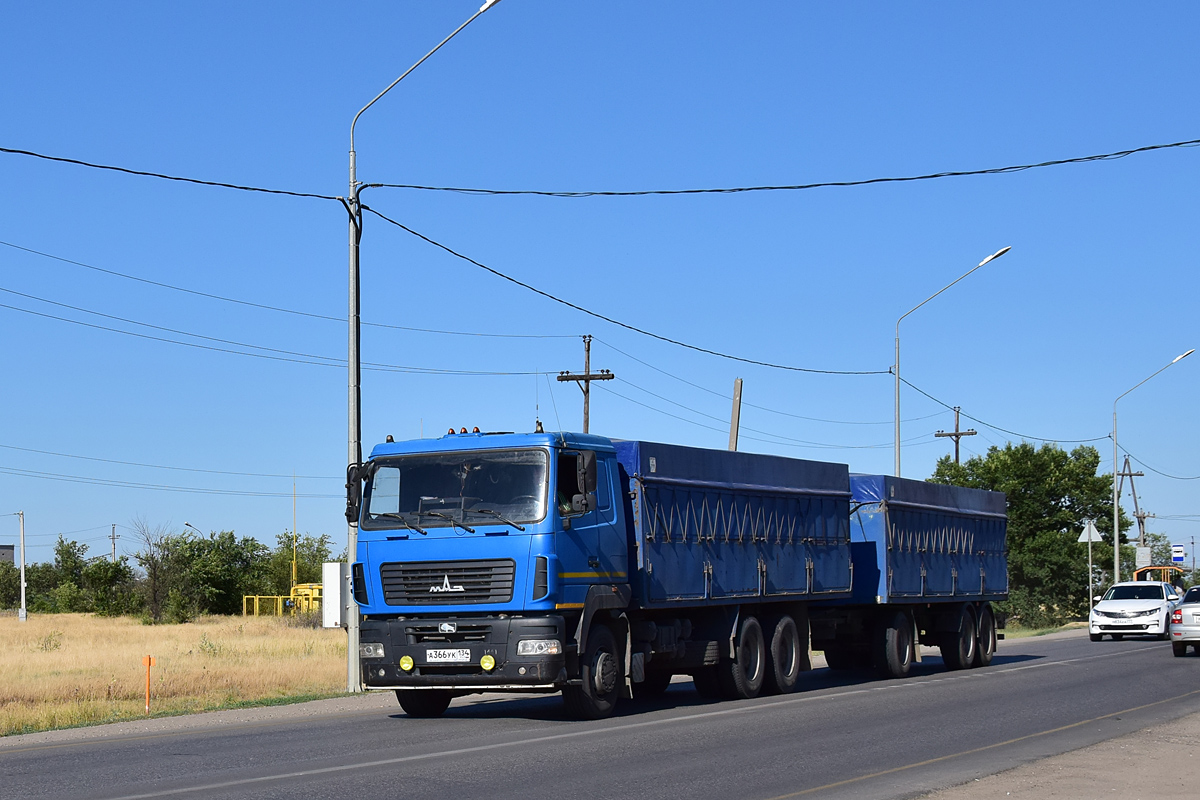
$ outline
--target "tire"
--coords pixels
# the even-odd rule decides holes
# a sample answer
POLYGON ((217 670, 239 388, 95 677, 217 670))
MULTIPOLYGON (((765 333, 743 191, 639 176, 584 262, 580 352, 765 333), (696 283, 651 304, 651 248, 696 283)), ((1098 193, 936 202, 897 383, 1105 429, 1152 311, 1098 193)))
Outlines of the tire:
POLYGON ((791 615, 783 615, 777 619, 772 627, 772 633, 770 643, 767 649, 768 660, 764 681, 763 692, 769 694, 787 694, 796 691, 801 670, 801 653, 802 645, 798 627, 791 615))
POLYGON ((632 684, 634 700, 644 701, 658 699, 665 693, 671 684, 673 676, 671 672, 659 671, 647 671, 643 682, 632 684))
POLYGON ((906 612, 898 611, 876 629, 873 644, 873 668, 879 676, 887 678, 902 678, 907 676, 911 670, 913 642, 913 625, 911 617, 906 612))
POLYGON ((1103 634, 1089 633, 1089 637, 1092 642, 1100 642, 1103 638, 1103 634))
POLYGON ((722 693, 727 699, 752 699, 760 694, 765 679, 766 667, 766 656, 764 638, 761 625, 755 617, 747 616, 740 623, 736 639, 735 651, 737 655, 734 660, 724 660, 718 664, 717 673, 721 685, 722 693))
POLYGON ((1188 644, 1185 642, 1172 642, 1173 655, 1176 657, 1183 657, 1187 655, 1188 644))
POLYGON ((441 716, 447 709, 453 697, 451 691, 434 689, 426 690, 409 690, 397 689, 396 694, 399 704, 408 716, 416 718, 432 718, 441 716))
POLYGON ((584 655, 580 662, 581 685, 563 687, 564 703, 570 716, 579 719, 604 719, 612 714, 623 686, 623 662, 614 635, 609 627, 597 623, 590 628, 584 655))
POLYGON ((974 662, 977 638, 975 616, 972 608, 964 604, 959 611, 956 630, 942 635, 940 649, 944 663, 949 671, 970 668, 974 662))
POLYGON ((717 674, 717 666, 713 665, 701 668, 692 674, 693 684, 698 694, 703 698, 712 700, 719 699, 723 697, 720 681, 717 674))
POLYGON ((990 665, 996 651, 997 644, 996 623, 994 615, 990 606, 985 605, 980 614, 978 624, 976 652, 973 667, 985 667, 990 665))

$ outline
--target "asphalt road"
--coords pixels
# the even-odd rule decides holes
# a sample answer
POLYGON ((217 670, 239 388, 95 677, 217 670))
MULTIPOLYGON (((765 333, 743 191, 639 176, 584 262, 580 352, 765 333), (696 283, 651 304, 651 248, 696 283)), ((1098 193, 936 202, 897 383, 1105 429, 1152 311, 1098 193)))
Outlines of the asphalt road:
POLYGON ((0 794, 7 798, 373 798, 434 799, 646 798, 903 798, 963 782, 1200 711, 1200 658, 1173 658, 1169 643, 1143 640, 1091 643, 1084 634, 1004 641, 991 668, 947 673, 936 656, 928 656, 907 681, 883 681, 818 669, 807 675, 800 694, 749 701, 713 703, 702 702, 687 683, 676 683, 661 702, 626 705, 618 718, 587 724, 565 720, 557 697, 462 697, 441 720, 411 720, 386 698, 368 697, 328 714, 287 713, 195 727, 92 730, 85 736, 13 737, 0 741, 0 794))

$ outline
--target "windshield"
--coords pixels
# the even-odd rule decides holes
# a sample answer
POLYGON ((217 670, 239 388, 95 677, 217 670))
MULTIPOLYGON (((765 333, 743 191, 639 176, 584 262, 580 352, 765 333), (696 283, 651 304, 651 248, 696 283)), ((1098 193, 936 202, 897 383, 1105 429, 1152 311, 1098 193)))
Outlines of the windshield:
POLYGON ((1153 584, 1148 584, 1144 586, 1113 586, 1104 597, 1104 600, 1164 600, 1163 588, 1159 585, 1153 584))
POLYGON ((535 522, 544 518, 547 489, 548 453, 543 450, 502 451, 416 455, 376 460, 378 466, 366 489, 366 506, 362 523, 364 528, 429 528, 478 524, 515 524, 535 522))

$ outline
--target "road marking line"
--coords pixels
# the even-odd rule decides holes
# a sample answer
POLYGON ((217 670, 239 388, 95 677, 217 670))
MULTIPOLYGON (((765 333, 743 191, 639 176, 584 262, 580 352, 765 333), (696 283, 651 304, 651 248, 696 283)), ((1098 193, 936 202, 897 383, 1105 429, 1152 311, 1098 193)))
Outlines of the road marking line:
POLYGON ((881 771, 791 793, 774 797, 768 800, 786 800, 859 782, 945 761, 963 756, 975 754, 1043 736, 1068 730, 1103 720, 1164 704, 1175 702, 1200 693, 1198 689, 1177 696, 1107 714, 1000 742, 881 771))

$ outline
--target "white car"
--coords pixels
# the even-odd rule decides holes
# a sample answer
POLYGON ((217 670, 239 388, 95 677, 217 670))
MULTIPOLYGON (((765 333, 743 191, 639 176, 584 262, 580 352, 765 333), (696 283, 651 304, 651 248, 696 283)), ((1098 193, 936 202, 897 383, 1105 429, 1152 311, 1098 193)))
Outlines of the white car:
POLYGON ((1168 583, 1147 581, 1120 582, 1112 586, 1098 603, 1092 608, 1089 619, 1090 641, 1100 641, 1106 633, 1115 640, 1120 640, 1126 635, 1148 635, 1164 640, 1170 638, 1170 615, 1179 599, 1176 588, 1168 583))

